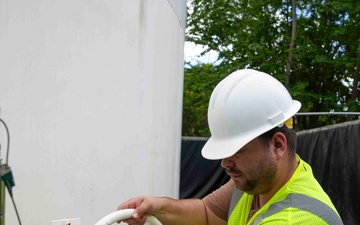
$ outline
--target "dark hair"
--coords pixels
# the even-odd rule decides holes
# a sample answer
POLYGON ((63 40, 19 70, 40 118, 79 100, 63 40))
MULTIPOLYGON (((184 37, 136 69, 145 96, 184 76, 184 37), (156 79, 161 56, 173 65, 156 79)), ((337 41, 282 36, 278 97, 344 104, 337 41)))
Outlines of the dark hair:
POLYGON ((280 132, 284 134, 287 140, 287 146, 289 150, 289 155, 290 157, 294 157, 296 152, 297 142, 297 135, 294 129, 291 129, 286 126, 286 125, 282 125, 284 126, 278 127, 278 126, 266 132, 259 136, 259 139, 266 145, 267 145, 269 141, 273 136, 276 132, 280 132))

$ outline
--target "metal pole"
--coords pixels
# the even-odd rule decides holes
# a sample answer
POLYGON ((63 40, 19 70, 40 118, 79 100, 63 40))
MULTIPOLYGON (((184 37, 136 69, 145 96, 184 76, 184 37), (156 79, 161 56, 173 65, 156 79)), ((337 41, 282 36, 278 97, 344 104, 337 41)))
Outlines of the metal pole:
MULTIPOLYGON (((0 225, 5 225, 4 221, 5 219, 5 185, 1 177, 0 179, 0 211, 0 225)), ((3 168, 2 163, 1 157, 0 159, 0 170, 3 168)), ((0 146, 0 153, 1 151, 1 144, 0 146)), ((0 172, 0 174, 2 174, 1 171, 2 172, 1 170, 0 172)))
MULTIPOLYGON (((5 185, 1 177, 0 180, 0 225, 5 225, 4 221, 5 219, 5 185)), ((0 158, 0 169, 2 169, 2 159, 0 158)), ((0 155, 1 157, 1 143, 0 145, 0 155)), ((1 172, 0 170, 0 174, 2 174, 1 172)))
POLYGON ((297 113, 294 115, 299 116, 317 115, 349 115, 360 116, 360 112, 335 112, 331 111, 329 112, 311 112, 297 113))
POLYGON ((1 185, 0 202, 0 225, 5 225, 5 185, 3 181, 1 179, 1 185))

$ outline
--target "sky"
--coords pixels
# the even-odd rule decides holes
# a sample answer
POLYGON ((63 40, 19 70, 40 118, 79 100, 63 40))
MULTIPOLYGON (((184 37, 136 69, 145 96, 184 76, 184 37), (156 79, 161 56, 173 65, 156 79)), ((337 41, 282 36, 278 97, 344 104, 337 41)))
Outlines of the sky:
POLYGON ((184 47, 184 60, 186 61, 190 61, 192 65, 194 65, 200 63, 212 63, 216 61, 218 54, 216 51, 211 51, 203 56, 199 56, 200 54, 204 49, 204 47, 200 45, 195 45, 194 43, 190 42, 185 42, 184 47))

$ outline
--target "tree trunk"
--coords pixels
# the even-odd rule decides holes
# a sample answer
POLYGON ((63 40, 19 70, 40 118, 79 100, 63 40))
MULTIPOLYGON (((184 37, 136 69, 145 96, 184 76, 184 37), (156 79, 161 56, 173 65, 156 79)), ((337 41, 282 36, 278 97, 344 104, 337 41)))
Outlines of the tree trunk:
MULTIPOLYGON (((353 104, 357 104, 356 100, 358 96, 358 90, 360 66, 360 53, 357 54, 356 63, 356 68, 354 72, 353 81, 353 83, 351 95, 351 101, 353 104)), ((350 115, 348 116, 347 117, 347 121, 349 121, 353 120, 354 117, 350 115)), ((350 110, 354 110, 351 106, 350 110)))
POLYGON ((292 0, 292 30, 290 46, 289 51, 288 59, 285 72, 285 77, 286 81, 285 86, 288 90, 289 89, 290 81, 291 68, 292 64, 293 54, 295 46, 296 32, 297 28, 296 19, 296 0, 292 0))

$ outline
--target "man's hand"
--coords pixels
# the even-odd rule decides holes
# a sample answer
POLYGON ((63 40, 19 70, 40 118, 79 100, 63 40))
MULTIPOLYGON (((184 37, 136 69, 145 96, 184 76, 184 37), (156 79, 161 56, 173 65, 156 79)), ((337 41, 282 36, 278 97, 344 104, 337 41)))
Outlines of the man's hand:
POLYGON ((223 223, 216 223, 220 220, 215 218, 214 223, 208 223, 208 219, 204 203, 201 199, 184 199, 180 200, 166 197, 161 197, 140 196, 131 199, 121 204, 118 208, 118 210, 127 209, 134 209, 134 212, 132 214, 132 218, 122 221, 131 225, 144 225, 146 221, 146 215, 151 215, 155 217, 164 225, 211 225, 213 224, 220 225, 226 224, 226 221, 222 221, 223 223))
MULTIPOLYGON (((129 224, 134 225, 141 225, 145 224, 146 220, 147 219, 145 214, 149 215, 153 215, 160 211, 161 207, 160 205, 161 199, 147 196, 140 196, 138 197, 132 198, 118 206, 118 210, 127 209, 134 209, 134 211, 131 218, 122 221, 129 224)), ((119 224, 121 221, 118 221, 119 224)))

